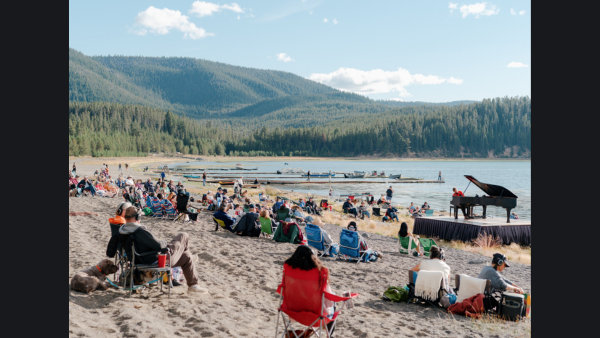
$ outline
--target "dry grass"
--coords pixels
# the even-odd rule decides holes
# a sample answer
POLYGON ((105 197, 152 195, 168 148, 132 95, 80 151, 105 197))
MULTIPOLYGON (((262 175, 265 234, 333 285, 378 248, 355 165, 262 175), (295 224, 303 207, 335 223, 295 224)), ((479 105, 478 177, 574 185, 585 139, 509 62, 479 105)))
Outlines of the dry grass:
MULTIPOLYGON (((321 199, 328 199, 332 207, 333 211, 324 211, 320 218, 323 223, 338 225, 345 228, 350 221, 355 221, 360 231, 392 237, 396 238, 402 221, 407 223, 409 232, 413 232, 414 223, 414 219, 408 215, 405 209, 399 209, 398 215, 400 222, 381 222, 381 216, 372 216, 363 220, 355 218, 342 212, 342 203, 333 201, 327 196, 310 195, 296 192, 285 191, 269 186, 262 186, 256 189, 248 189, 248 195, 253 202, 258 202, 258 193, 262 192, 274 200, 276 196, 284 196, 296 201, 302 198, 307 198, 311 196, 317 201, 321 199)), ((436 242, 441 246, 453 248, 476 253, 490 257, 496 252, 501 252, 506 255, 508 260, 524 264, 531 264, 531 247, 522 247, 515 243, 507 246, 501 245, 498 239, 490 236, 481 236, 473 242, 467 243, 459 241, 447 241, 436 238, 436 242)), ((200 195, 209 191, 215 193, 219 185, 217 184, 208 184, 204 188, 201 182, 187 182, 186 187, 189 191, 200 195)))

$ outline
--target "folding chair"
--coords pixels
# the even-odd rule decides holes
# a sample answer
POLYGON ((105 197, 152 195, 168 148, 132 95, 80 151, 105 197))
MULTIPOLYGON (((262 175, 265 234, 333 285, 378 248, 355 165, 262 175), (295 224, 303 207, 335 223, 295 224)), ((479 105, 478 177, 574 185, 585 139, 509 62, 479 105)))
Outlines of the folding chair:
POLYGON ((117 253, 117 259, 119 263, 121 271, 119 278, 120 287, 129 291, 129 296, 131 296, 134 290, 150 285, 150 284, 158 281, 162 292, 164 283, 163 276, 166 274, 168 282, 168 297, 170 297, 171 289, 173 286, 172 279, 171 256, 167 251, 166 263, 165 267, 159 267, 155 264, 136 264, 136 259, 143 257, 158 254, 154 251, 141 253, 136 252, 134 242, 129 235, 120 235, 120 241, 121 245, 117 253), (151 272, 152 276, 157 278, 149 282, 135 285, 134 277, 137 271, 142 273, 147 272, 151 272))
POLYGON ((425 212, 425 216, 433 216, 434 210, 432 209, 426 209, 425 212))
POLYGON ((432 246, 438 246, 436 242, 432 239, 428 238, 420 238, 418 239, 422 247, 423 247, 424 255, 428 257, 430 256, 430 250, 432 246))
POLYGON ((362 261, 366 255, 366 250, 361 255, 360 250, 360 243, 358 233, 354 231, 346 229, 342 229, 340 236, 340 248, 338 256, 343 258, 347 260, 357 260, 356 264, 362 261))
POLYGON ((287 242, 295 244, 300 244, 301 242, 299 235, 299 229, 296 223, 290 222, 281 221, 279 225, 276 229, 273 235, 273 240, 277 242, 287 242), (283 232, 287 227, 287 233, 283 232))
POLYGON ((215 231, 218 231, 220 225, 221 228, 226 229, 226 226, 223 220, 217 219, 217 218, 213 216, 213 220, 215 223, 215 231))
POLYGON ((273 233, 273 229, 271 219, 269 218, 265 218, 261 216, 259 216, 259 220, 261 225, 261 236, 263 233, 266 237, 270 238, 273 233))
POLYGON ((441 307, 440 301, 445 292, 445 287, 448 287, 448 281, 444 279, 443 272, 439 271, 433 271, 421 270, 418 272, 410 270, 408 272, 409 281, 408 286, 409 290, 409 294, 407 302, 411 303, 415 303, 423 305, 429 305, 441 307), (416 283, 418 276, 422 276, 422 278, 438 278, 440 281, 439 287, 435 295, 436 296, 427 295, 421 287, 421 286, 416 283))
POLYGON ((460 302, 481 292, 484 296, 484 305, 488 310, 488 312, 497 314, 499 309, 499 300, 494 296, 492 291, 491 280, 487 279, 486 280, 469 276, 465 274, 455 274, 455 286, 454 290, 457 295, 457 302, 460 302), (462 284, 463 290, 459 290, 462 284))
POLYGON ((399 248, 399 252, 403 254, 408 254, 418 247, 419 244, 414 240, 412 236, 400 237, 399 235, 399 242, 400 246, 399 248), (409 247, 410 244, 410 249, 409 247))
POLYGON ((343 297, 326 292, 328 272, 327 268, 308 270, 295 269, 284 263, 282 283, 277 287, 277 293, 281 294, 276 324, 275 337, 306 337, 314 333, 316 337, 331 336, 341 312, 347 305, 346 301, 359 296, 355 293, 350 293, 348 297, 343 297), (330 300, 335 303, 344 302, 340 307, 335 307, 334 313, 328 317, 324 299, 330 300), (284 325, 280 331, 280 316, 284 325), (294 326, 301 326, 301 329, 294 329, 294 326))
POLYGON ((307 238, 307 244, 313 248, 317 249, 319 258, 323 256, 327 253, 325 247, 323 238, 323 234, 319 226, 313 224, 307 223, 305 227, 305 230, 307 238))

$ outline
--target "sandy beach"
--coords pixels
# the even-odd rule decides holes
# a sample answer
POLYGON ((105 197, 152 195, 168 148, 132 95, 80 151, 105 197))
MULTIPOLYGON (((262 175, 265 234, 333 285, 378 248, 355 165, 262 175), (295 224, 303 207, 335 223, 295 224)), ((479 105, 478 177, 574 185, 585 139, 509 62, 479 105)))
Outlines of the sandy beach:
MULTIPOLYGON (((156 287, 146 289, 130 298, 124 290, 112 289, 85 294, 69 290, 69 336, 96 337, 159 337, 172 336, 195 337, 261 337, 274 335, 279 297, 275 291, 281 280, 283 262, 295 251, 296 245, 276 242, 269 239, 241 237, 224 231, 215 232, 210 212, 200 212, 198 222, 176 222, 143 217, 141 221, 158 239, 169 240, 180 231, 190 234, 190 246, 197 268, 200 285, 208 289, 210 293, 202 295, 188 295, 186 285, 173 287, 170 299, 156 287)), ((411 304, 385 302, 381 297, 388 286, 402 286, 408 282, 407 271, 422 259, 398 253, 397 239, 373 233, 365 233, 370 247, 384 254, 382 261, 357 264, 326 258, 321 259, 330 271, 330 282, 333 292, 340 293, 349 290, 360 294, 355 303, 355 307, 342 313, 336 329, 336 337, 432 336, 467 337, 518 337, 531 335, 531 320, 527 319, 516 323, 491 318, 473 319, 450 314, 440 309, 411 304)), ((110 237, 108 218, 114 216, 114 210, 122 198, 88 197, 69 197, 69 213, 87 213, 69 217, 69 280, 76 272, 93 265, 105 257, 106 246, 110 237)), ((491 258, 477 253, 445 247, 447 264, 452 268, 452 274, 461 273, 476 276, 484 265, 488 265, 491 258)), ((76 160, 79 174, 90 174, 104 162, 115 169, 119 162, 130 164, 131 174, 136 178, 142 178, 140 167, 152 162, 145 158, 84 159, 80 157, 76 160)), ((528 292, 531 288, 531 266, 514 262, 503 274, 528 292)), ((325 228, 337 243, 341 229, 339 225, 325 224, 325 228)), ((153 162, 166 163, 170 158, 160 158, 153 162)), ((324 220, 333 218, 325 215, 324 220)))

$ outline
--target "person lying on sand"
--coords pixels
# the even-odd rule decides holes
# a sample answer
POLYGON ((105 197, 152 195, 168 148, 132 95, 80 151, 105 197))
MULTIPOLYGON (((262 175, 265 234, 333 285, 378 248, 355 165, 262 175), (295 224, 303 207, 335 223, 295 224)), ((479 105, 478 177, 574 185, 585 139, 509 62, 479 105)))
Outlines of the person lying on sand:
MULTIPOLYGON (((199 286, 191 251, 189 249, 189 235, 184 232, 177 234, 168 244, 164 241, 158 241, 144 226, 140 225, 140 217, 138 209, 133 206, 126 208, 124 217, 126 222, 119 230, 119 234, 131 236, 137 252, 149 252, 154 251, 157 253, 166 247, 171 257, 171 267, 181 267, 183 271, 188 287, 188 292, 192 292, 207 293, 207 290, 199 286)), ((157 254, 138 257, 141 264, 155 264, 157 261, 157 254)))

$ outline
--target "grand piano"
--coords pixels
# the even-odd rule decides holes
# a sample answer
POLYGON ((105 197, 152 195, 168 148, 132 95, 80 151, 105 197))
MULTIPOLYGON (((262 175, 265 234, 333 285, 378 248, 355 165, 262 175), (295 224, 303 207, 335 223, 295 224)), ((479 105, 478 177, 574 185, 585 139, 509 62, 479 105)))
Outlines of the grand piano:
POLYGON ((472 176, 468 175, 464 175, 468 180, 473 183, 486 193, 489 196, 452 196, 451 205, 454 206, 454 215, 456 220, 458 217, 458 208, 461 208, 463 215, 465 219, 474 218, 473 213, 473 207, 479 205, 483 207, 483 213, 482 218, 486 218, 486 209, 489 205, 502 207, 507 210, 507 223, 510 223, 510 213, 511 209, 516 207, 517 196, 504 187, 480 182, 472 176))

